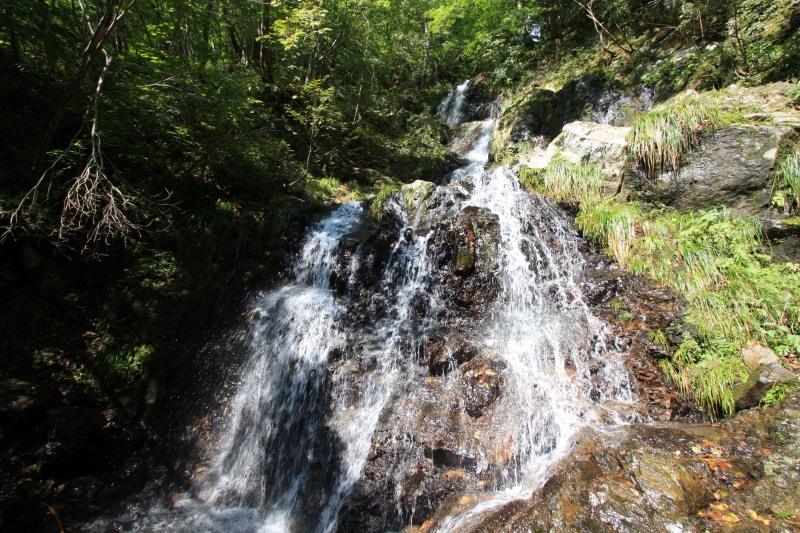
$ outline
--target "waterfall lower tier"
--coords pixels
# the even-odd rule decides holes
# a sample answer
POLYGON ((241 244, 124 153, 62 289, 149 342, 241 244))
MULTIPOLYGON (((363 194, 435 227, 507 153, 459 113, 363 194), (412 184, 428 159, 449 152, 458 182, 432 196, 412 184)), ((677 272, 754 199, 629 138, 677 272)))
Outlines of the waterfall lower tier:
POLYGON ((467 152, 470 165, 450 175, 448 186, 426 186, 390 199, 379 225, 372 226, 360 203, 344 204, 309 231, 294 264, 292 282, 259 298, 248 315, 246 355, 224 427, 218 430, 208 448, 208 468, 197 472, 195 485, 171 508, 156 507, 132 521, 134 530, 314 532, 398 530, 430 518, 444 499, 455 492, 479 494, 478 504, 438 522, 439 531, 468 531, 482 512, 512 498, 524 498, 545 481, 549 468, 569 451, 573 437, 581 428, 612 426, 641 416, 620 358, 624 355, 603 321, 591 314, 578 278, 584 266, 579 237, 566 217, 546 200, 521 190, 516 173, 504 168, 485 169, 492 122, 485 121, 467 152))

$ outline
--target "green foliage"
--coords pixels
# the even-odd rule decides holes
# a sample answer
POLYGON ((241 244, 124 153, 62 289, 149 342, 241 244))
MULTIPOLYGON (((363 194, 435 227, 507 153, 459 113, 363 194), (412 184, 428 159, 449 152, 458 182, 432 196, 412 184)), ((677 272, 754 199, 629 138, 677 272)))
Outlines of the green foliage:
MULTIPOLYGON (((784 400, 796 383, 789 384, 787 383, 778 383, 769 389, 760 402, 761 405, 771 407, 776 407, 781 405, 784 400)), ((782 443, 780 432, 775 432, 778 434, 774 436, 774 440, 782 443)))
POLYGON ((772 203, 777 206, 785 209, 789 214, 796 213, 800 205, 800 152, 794 152, 779 163, 772 189, 772 203))
POLYGON ((664 107, 657 108, 650 112, 639 116, 628 135, 629 149, 632 155, 650 177, 661 171, 679 169, 682 157, 697 145, 700 133, 704 131, 713 131, 721 125, 722 121, 719 111, 708 102, 691 93, 664 107))
POLYGON ((123 278, 115 283, 106 302, 102 321, 98 325, 98 334, 90 347, 92 372, 99 377, 99 381, 107 388, 124 386, 141 378, 149 361, 154 354, 164 332, 169 331, 171 326, 180 320, 181 311, 187 310, 177 302, 186 295, 179 287, 176 278, 181 272, 173 253, 141 249, 136 251, 133 264, 125 269, 123 278))
POLYGON ((600 202, 587 204, 582 207, 576 219, 576 223, 587 238, 601 242, 606 248, 617 260, 621 267, 625 268, 628 263, 630 249, 635 237, 636 224, 642 216, 642 211, 632 204, 618 203, 608 199, 600 202))
POLYGON ((678 291, 687 300, 686 321, 697 336, 688 339, 675 352, 672 360, 660 363, 666 375, 687 392, 694 394, 698 404, 713 417, 718 412, 729 413, 733 408, 731 386, 745 376, 738 350, 751 338, 767 343, 780 354, 800 353, 800 268, 793 264, 776 264, 760 253, 762 228, 756 219, 731 215, 724 208, 685 214, 670 211, 654 211, 646 214, 633 205, 604 202, 582 206, 576 220, 585 235, 602 243, 618 260, 621 266, 634 273, 648 276, 678 291))
POLYGON ((696 54, 689 54, 679 65, 673 57, 668 57, 658 64, 656 69, 643 75, 641 78, 642 83, 655 87, 667 93, 674 93, 682 90, 688 85, 690 81, 696 74, 698 69, 699 59, 696 54))
POLYGON ((533 185, 533 190, 551 195, 562 201, 578 202, 586 204, 598 201, 602 188, 604 179, 599 167, 595 165, 573 163, 562 158, 556 158, 538 175, 534 181, 530 180, 530 173, 524 174, 521 178, 526 185, 533 185))
POLYGON ((394 194, 398 192, 398 187, 394 184, 386 184, 379 189, 375 195, 370 207, 371 214, 376 218, 380 220, 382 218, 385 206, 394 194))
POLYGON ((796 107, 800 107, 800 83, 788 89, 786 95, 792 100, 792 104, 796 107))
POLYGON ((686 394, 692 394, 698 406, 702 409, 713 419, 722 414, 729 415, 736 411, 733 386, 744 381, 748 374, 747 368, 738 356, 739 347, 734 343, 716 338, 712 338, 701 345, 693 341, 684 342, 678 349, 671 362, 665 360, 660 366, 667 376, 686 394))

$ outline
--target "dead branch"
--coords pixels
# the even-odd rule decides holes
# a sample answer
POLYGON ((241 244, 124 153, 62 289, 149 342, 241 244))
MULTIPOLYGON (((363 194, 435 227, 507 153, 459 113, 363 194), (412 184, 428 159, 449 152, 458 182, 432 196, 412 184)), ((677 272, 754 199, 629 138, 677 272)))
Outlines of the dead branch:
POLYGON ((621 50, 629 57, 632 57, 634 51, 632 46, 628 45, 627 48, 616 38, 612 32, 608 30, 594 11, 593 0, 589 0, 588 2, 583 2, 579 0, 574 0, 576 4, 577 4, 586 11, 587 15, 593 23, 596 31, 600 37, 601 41, 601 45, 605 50, 604 39, 604 35, 608 37, 610 41, 621 50))
POLYGON ((103 69, 97 83, 92 103, 93 113, 90 135, 90 154, 82 172, 74 179, 66 194, 59 222, 57 237, 59 241, 65 241, 68 234, 88 230, 85 251, 89 245, 101 242, 107 244, 116 239, 128 240, 141 234, 142 226, 133 222, 126 213, 139 211, 131 197, 124 194, 109 178, 106 172, 100 137, 97 129, 98 121, 98 104, 103 81, 112 58, 103 50, 104 60, 103 69))
MULTIPOLYGON (((88 122, 91 126, 89 134, 90 148, 88 157, 82 171, 72 181, 64 197, 57 227, 51 234, 61 246, 66 243, 71 235, 78 233, 86 233, 82 253, 101 243, 107 244, 115 240, 131 241, 140 236, 145 226, 134 221, 143 212, 136 204, 132 196, 127 195, 112 182, 105 167, 106 161, 103 155, 101 137, 98 130, 100 97, 104 80, 112 59, 103 49, 104 62, 93 93, 89 110, 91 117, 84 120, 84 127, 88 122)), ((22 199, 16 208, 10 213, 9 226, 0 238, 2 240, 10 236, 14 225, 26 211, 30 212, 43 205, 39 194, 44 190, 44 199, 49 200, 52 177, 47 180, 50 171, 59 161, 60 157, 39 178, 36 184, 22 199)), ((74 146, 80 132, 72 140, 68 149, 74 146)))

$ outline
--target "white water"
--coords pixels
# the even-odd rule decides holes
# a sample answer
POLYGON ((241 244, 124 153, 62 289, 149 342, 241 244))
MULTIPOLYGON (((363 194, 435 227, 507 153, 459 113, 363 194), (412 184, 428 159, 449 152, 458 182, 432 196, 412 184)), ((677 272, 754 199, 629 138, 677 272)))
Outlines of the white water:
POLYGON ((466 96, 466 92, 471 83, 471 80, 467 80, 451 90, 446 98, 440 104, 437 111, 444 119, 445 123, 450 126, 454 126, 460 124, 464 120, 463 112, 466 96))
MULTIPOLYGON (((401 232, 382 275, 377 296, 386 299, 385 311, 361 331, 353 331, 346 311, 351 290, 341 297, 331 290, 331 275, 337 270, 342 238, 362 227, 364 216, 360 203, 345 204, 311 229, 293 267, 294 282, 262 297, 251 312, 248 352, 237 390, 229 406, 229 422, 220 435, 210 466, 200 481, 171 508, 156 507, 135 519, 134 531, 306 532, 334 532, 344 503, 361 477, 379 420, 407 384, 417 365, 410 354, 428 329, 436 326, 436 310, 442 305, 431 251, 433 231, 422 230, 425 220, 443 214, 436 210, 415 214, 413 227, 401 232), (346 348, 359 351, 346 357, 346 363, 358 366, 359 379, 342 390, 339 370, 330 371, 329 353, 346 348)), ((493 432, 512 441, 513 459, 503 473, 497 492, 469 511, 442 521, 439 531, 468 531, 484 512, 515 498, 525 498, 545 481, 549 468, 568 453, 572 437, 583 427, 625 421, 625 410, 610 411, 605 405, 631 401, 626 377, 602 323, 589 313, 575 278, 582 266, 578 237, 565 218, 546 201, 521 191, 516 174, 505 168, 485 170, 493 120, 481 123, 482 133, 466 156, 470 164, 450 175, 451 187, 440 187, 435 194, 447 200, 438 203, 456 211, 469 205, 488 209, 499 217, 499 296, 477 339, 505 361, 507 369, 493 432)), ((452 92, 440 107, 449 122, 460 122, 467 81, 452 92)), ((409 227, 403 204, 395 197, 388 208, 409 227)), ((359 257, 355 252, 345 274, 351 286, 355 283, 359 257)), ((404 428, 394 427, 394 434, 402 438, 404 428)))
POLYGON ((504 385, 503 409, 516 414, 505 427, 500 420, 497 430, 515 436, 517 468, 505 474, 504 488, 465 513, 445 519, 439 526, 439 532, 467 531, 478 523, 482 514, 513 500, 527 498, 546 481, 549 469, 569 452, 572 437, 583 427, 630 421, 636 416, 636 408, 620 409, 620 405, 633 402, 627 376, 603 324, 589 312, 575 278, 582 267, 583 260, 578 248, 578 236, 561 214, 542 198, 522 192, 516 174, 504 167, 488 170, 471 164, 467 173, 453 173, 454 182, 469 182, 472 194, 464 204, 487 208, 499 216, 502 239, 500 250, 501 295, 486 329, 484 341, 503 357, 508 365, 510 381, 504 385), (613 401, 614 411, 607 408, 613 401))

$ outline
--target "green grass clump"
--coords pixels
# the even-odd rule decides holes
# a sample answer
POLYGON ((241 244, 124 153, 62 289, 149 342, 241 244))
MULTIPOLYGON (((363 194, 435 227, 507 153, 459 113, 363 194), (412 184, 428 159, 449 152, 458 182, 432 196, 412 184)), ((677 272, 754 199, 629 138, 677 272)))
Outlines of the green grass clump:
POLYGON ((786 94, 791 99, 792 103, 795 107, 800 107, 800 84, 798 84, 788 90, 786 94))
POLYGON ((384 208, 386 204, 390 199, 394 193, 398 192, 398 187, 393 184, 386 184, 379 189, 375 194, 374 200, 370 206, 370 211, 372 215, 378 219, 382 218, 384 208))
POLYGON ((677 385, 684 394, 692 394, 697 405, 713 419, 719 414, 731 414, 735 412, 735 398, 733 386, 746 380, 749 371, 739 357, 739 346, 730 340, 715 337, 701 344, 691 340, 684 342, 670 361, 665 359, 660 363, 660 367, 667 377, 677 385))
MULTIPOLYGON (((761 405, 773 407, 780 406, 790 391, 797 383, 793 382, 791 383, 777 383, 767 392, 760 402, 761 405)), ((781 441, 780 434, 779 432, 774 440, 781 441)))
POLYGON ((800 203, 800 152, 795 152, 779 163, 778 169, 775 175, 775 180, 773 186, 773 192, 772 203, 778 207, 784 208, 789 212, 797 211, 800 203))
POLYGON ((606 200, 601 202, 585 204, 579 213, 576 222, 586 237, 602 243, 605 247, 617 260, 621 267, 625 268, 627 265, 631 246, 634 241, 637 221, 642 218, 643 214, 639 208, 633 204, 617 203, 612 200, 606 200))
POLYGON ((650 177, 661 171, 676 170, 680 167, 682 157, 697 145, 701 131, 713 131, 722 125, 722 117, 717 108, 693 94, 688 94, 674 103, 653 110, 638 117, 628 135, 629 149, 632 155, 650 177))
POLYGON ((713 417, 720 413, 730 413, 734 409, 732 386, 747 376, 739 356, 741 347, 749 340, 757 340, 771 346, 779 355, 800 354, 800 266, 791 263, 773 264, 767 255, 760 253, 762 242, 761 226, 755 218, 736 216, 721 208, 693 213, 666 211, 643 212, 635 205, 605 201, 581 207, 576 221, 586 236, 603 244, 628 271, 648 276, 679 292, 687 302, 685 320, 693 334, 668 359, 661 362, 662 371, 685 392, 693 394, 699 406, 713 417))
POLYGON ((544 169, 539 178, 539 183, 543 193, 552 195, 562 201, 572 201, 584 204, 595 202, 599 199, 603 184, 603 176, 598 166, 586 164, 576 164, 562 158, 556 158, 544 169))

